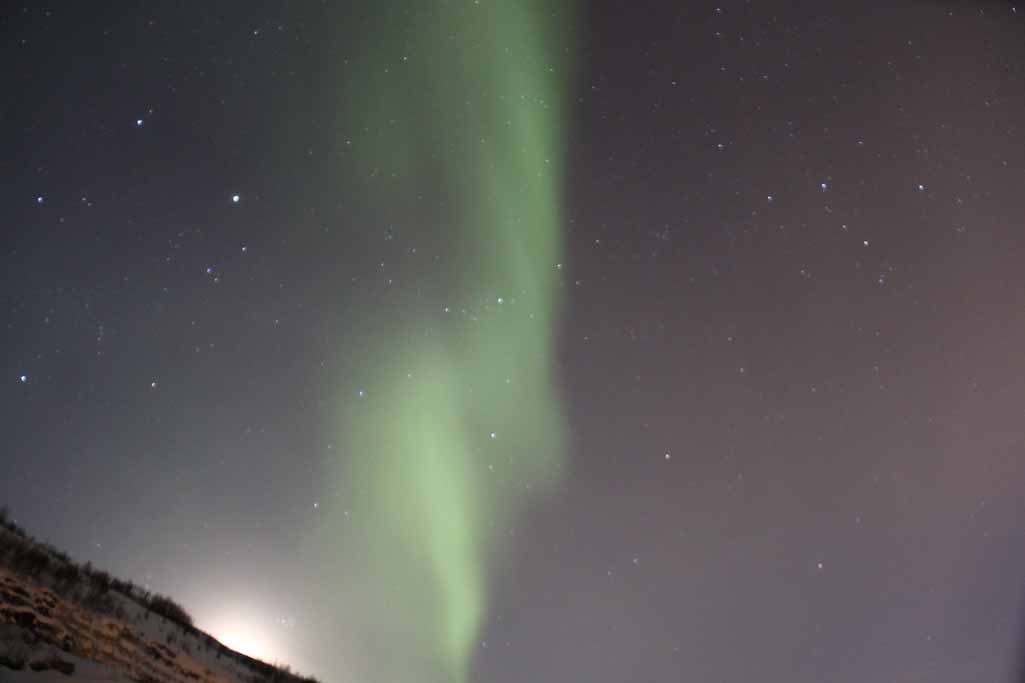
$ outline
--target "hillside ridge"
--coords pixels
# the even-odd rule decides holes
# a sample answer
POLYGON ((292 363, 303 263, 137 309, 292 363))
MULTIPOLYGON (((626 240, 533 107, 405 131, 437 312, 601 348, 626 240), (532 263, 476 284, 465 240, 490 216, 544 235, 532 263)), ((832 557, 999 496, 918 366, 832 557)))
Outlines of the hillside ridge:
POLYGON ((268 663, 233 650, 196 626, 188 612, 172 599, 111 576, 87 563, 80 565, 60 550, 31 536, 13 520, 5 507, 0 510, 0 680, 21 683, 47 683, 78 678, 99 681, 131 681, 137 683, 317 683, 315 679, 295 674, 287 667, 268 663))

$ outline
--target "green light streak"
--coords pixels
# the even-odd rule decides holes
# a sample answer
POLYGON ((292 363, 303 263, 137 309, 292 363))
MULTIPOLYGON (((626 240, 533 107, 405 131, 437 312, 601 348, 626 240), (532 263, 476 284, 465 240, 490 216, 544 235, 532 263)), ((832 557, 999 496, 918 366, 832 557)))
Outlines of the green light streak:
POLYGON ((366 668, 382 680, 466 682, 487 609, 490 570, 524 507, 553 488, 564 468, 562 413, 553 371, 562 251, 561 204, 564 162, 563 106, 567 89, 569 16, 563 3, 522 1, 476 3, 437 1, 386 4, 361 53, 359 84, 348 83, 340 155, 363 174, 374 202, 407 217, 419 213, 423 231, 447 235, 445 262, 423 270, 417 297, 405 297, 397 308, 361 324, 363 354, 350 361, 366 389, 362 398, 349 388, 340 400, 339 442, 345 445, 346 461, 337 473, 349 512, 331 517, 346 595, 339 606, 364 632, 363 652, 381 651, 366 668), (443 208, 424 212, 421 197, 443 198, 443 208))

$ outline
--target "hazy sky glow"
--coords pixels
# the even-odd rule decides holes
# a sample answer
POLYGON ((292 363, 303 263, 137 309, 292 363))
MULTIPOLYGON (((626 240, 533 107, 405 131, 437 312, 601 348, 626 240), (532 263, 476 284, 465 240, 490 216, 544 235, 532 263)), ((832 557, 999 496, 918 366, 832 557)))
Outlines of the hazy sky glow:
POLYGON ((1025 16, 1013 4, 873 3, 588 3, 388 0, 374 3, 24 4, 3 23, 2 211, 0 414, 5 437, 0 494, 26 528, 73 554, 178 599, 216 636, 330 682, 461 683, 704 681, 787 683, 1008 681, 1017 670, 1025 592, 1025 446, 1021 429, 1025 368, 1025 201, 1025 16))

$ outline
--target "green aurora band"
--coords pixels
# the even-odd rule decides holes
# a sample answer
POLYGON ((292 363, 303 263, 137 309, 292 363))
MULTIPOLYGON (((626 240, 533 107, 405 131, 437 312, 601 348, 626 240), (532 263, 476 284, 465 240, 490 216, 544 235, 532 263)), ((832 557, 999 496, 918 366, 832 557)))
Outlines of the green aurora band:
POLYGON ((381 680, 466 682, 485 619, 498 558, 527 506, 554 489, 565 468, 563 415, 553 370, 562 285, 562 206, 566 136, 563 126, 570 87, 572 11, 565 1, 422 1, 382 3, 365 34, 357 83, 346 83, 345 129, 339 133, 345 160, 367 180, 366 204, 407 216, 445 256, 415 283, 416 296, 407 296, 372 320, 360 322, 360 337, 346 361, 366 391, 355 392, 351 377, 339 402, 340 423, 336 437, 347 455, 335 473, 348 509, 329 512, 343 595, 336 607, 360 634, 352 634, 357 659, 373 661, 363 673, 381 680), (443 201, 426 210, 423 195, 443 201))

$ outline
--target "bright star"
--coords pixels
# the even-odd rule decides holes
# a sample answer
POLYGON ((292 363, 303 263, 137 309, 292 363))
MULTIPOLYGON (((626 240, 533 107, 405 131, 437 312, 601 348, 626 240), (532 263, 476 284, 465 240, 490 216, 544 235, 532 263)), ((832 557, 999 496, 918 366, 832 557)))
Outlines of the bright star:
POLYGON ((143 119, 139 118, 135 120, 135 124, 137 127, 141 127, 143 124, 144 123, 143 119))
POLYGON ((22 374, 19 378, 22 383, 26 383, 28 379, 27 375, 22 374))
POLYGON ((238 203, 240 200, 240 195, 236 194, 235 194, 231 197, 233 203, 238 203))

